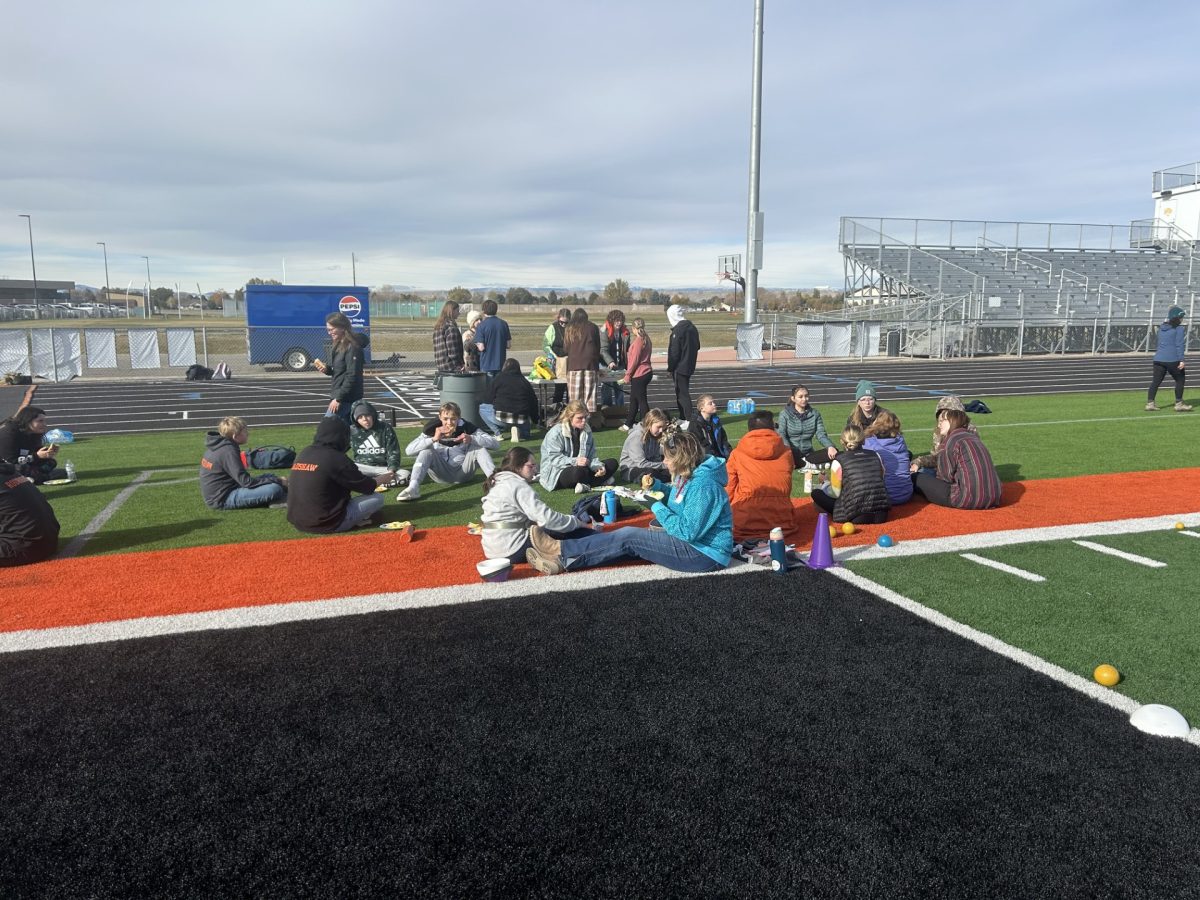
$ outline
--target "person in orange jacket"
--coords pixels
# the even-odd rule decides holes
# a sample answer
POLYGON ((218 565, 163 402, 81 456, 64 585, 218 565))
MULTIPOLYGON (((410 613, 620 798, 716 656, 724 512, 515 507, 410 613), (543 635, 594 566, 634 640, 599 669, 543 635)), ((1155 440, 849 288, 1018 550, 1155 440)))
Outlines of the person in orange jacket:
POLYGON ((773 527, 782 527, 788 542, 801 541, 802 537, 797 511, 791 501, 791 492, 794 462, 790 449, 775 430, 773 414, 765 408, 750 415, 748 422, 748 431, 733 450, 726 463, 728 479, 726 489, 732 506, 734 539, 739 541, 767 539, 773 527))

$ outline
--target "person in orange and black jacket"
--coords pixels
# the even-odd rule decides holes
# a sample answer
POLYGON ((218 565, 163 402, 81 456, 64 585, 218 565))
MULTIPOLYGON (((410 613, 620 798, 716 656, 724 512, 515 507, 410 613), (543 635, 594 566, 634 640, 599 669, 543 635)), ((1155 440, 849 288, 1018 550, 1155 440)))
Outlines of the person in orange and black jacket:
POLYGON ((10 567, 39 562, 50 558, 57 552, 60 526, 51 507, 32 480, 19 472, 16 465, 10 462, 0 462, 0 567, 10 567))
POLYGON ((289 480, 287 503, 287 519, 301 532, 322 533, 344 532, 369 522, 369 518, 383 507, 385 496, 375 493, 378 486, 391 482, 391 473, 371 477, 363 475, 346 455, 350 445, 350 428, 340 417, 330 416, 323 419, 318 426, 312 444, 301 451, 294 462, 289 480), (350 498, 353 491, 366 496, 350 498))

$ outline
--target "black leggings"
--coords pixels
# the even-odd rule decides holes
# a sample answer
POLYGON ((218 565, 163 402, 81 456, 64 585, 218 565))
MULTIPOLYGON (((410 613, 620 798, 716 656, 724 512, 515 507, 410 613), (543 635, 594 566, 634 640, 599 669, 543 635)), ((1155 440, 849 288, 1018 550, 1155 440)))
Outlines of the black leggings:
MULTIPOLYGON (((822 490, 814 490, 811 495, 811 499, 818 508, 832 516, 837 499, 832 497, 822 490)), ((856 524, 881 524, 887 521, 888 510, 884 509, 854 517, 850 521, 856 524)))
POLYGON ((828 456, 826 448, 814 449, 809 454, 803 454, 795 447, 790 447, 792 454, 795 468, 800 469, 804 467, 807 462, 817 466, 829 465, 832 461, 828 456))
POLYGON ((673 373, 673 378, 676 402, 680 418, 686 421, 690 420, 693 410, 693 406, 690 393, 690 376, 673 373))
POLYGON ((589 468, 585 466, 570 466, 561 473, 558 479, 556 488, 568 488, 572 489, 578 484, 584 484, 589 486, 606 481, 616 471, 617 461, 611 458, 602 461, 605 468, 604 475, 597 475, 589 468))
POLYGON ((1148 402, 1154 402, 1159 387, 1167 374, 1171 375, 1175 384, 1175 402, 1182 402, 1184 395, 1185 373, 1178 362, 1171 362, 1167 363, 1155 361, 1153 365, 1153 374, 1151 383, 1148 393, 1148 402))
POLYGON ((926 472, 916 472, 912 477, 914 492, 923 496, 931 503, 942 506, 951 507, 951 492, 952 484, 926 472))
POLYGON ((647 474, 665 483, 671 480, 669 472, 664 465, 646 467, 621 467, 618 471, 618 477, 623 481, 640 484, 641 478, 647 474))
POLYGON ((632 378, 630 384, 630 397, 625 425, 631 428, 648 412, 649 408, 647 393, 648 385, 652 378, 652 372, 645 375, 632 378))

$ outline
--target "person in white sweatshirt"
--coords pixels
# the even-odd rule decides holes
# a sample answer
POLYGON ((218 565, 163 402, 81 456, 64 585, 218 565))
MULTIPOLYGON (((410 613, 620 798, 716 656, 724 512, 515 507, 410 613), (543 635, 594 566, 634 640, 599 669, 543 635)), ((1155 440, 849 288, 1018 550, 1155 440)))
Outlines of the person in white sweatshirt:
POLYGON ((499 446, 497 438, 461 418, 461 409, 456 403, 448 402, 441 406, 438 418, 428 422, 421 434, 407 446, 405 453, 415 458, 408 486, 396 498, 402 502, 420 499, 420 485, 427 476, 440 483, 455 484, 468 482, 478 467, 487 478, 496 470, 489 451, 499 446))
POLYGON ((536 524, 547 531, 563 538, 590 535, 598 526, 587 520, 553 510, 538 497, 532 485, 538 473, 537 463, 531 450, 517 445, 507 452, 498 470, 485 481, 484 488, 481 540, 485 557, 489 559, 508 559, 511 563, 525 562, 527 549, 531 546, 528 535, 529 526, 536 524))

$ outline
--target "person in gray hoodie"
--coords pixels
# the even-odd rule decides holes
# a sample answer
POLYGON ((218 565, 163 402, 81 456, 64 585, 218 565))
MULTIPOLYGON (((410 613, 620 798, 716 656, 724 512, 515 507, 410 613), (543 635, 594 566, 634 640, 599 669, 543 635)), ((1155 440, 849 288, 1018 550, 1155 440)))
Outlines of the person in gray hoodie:
POLYGON ((671 422, 664 410, 655 408, 648 411, 642 421, 631 429, 626 437, 620 454, 618 476, 621 480, 640 484, 643 476, 648 474, 661 481, 669 480, 669 473, 664 461, 660 440, 664 431, 671 422))
POLYGON ((1148 401, 1145 408, 1148 412, 1159 409, 1155 401, 1158 389, 1166 375, 1170 374, 1174 381, 1175 391, 1174 411, 1191 411, 1194 407, 1184 402, 1185 370, 1185 357, 1187 341, 1187 329, 1183 327, 1182 321, 1186 314, 1182 307, 1172 306, 1167 313, 1167 321, 1160 323, 1157 348, 1153 360, 1153 375, 1148 394, 1148 401))
POLYGON ((222 419, 215 431, 209 431, 206 436, 206 448, 200 463, 200 487, 203 500, 208 507, 217 510, 230 510, 263 507, 284 502, 287 495, 287 481, 272 474, 250 476, 243 462, 240 448, 248 442, 248 425, 242 417, 229 416, 222 419))
POLYGON ((530 525, 537 525, 556 537, 564 539, 592 535, 594 527, 591 522, 552 509, 537 496, 531 484, 538 475, 537 462, 529 448, 518 446, 507 451, 498 469, 485 481, 484 488, 481 540, 485 557, 489 559, 507 559, 513 563, 525 562, 527 549, 531 546, 528 534, 530 525))

